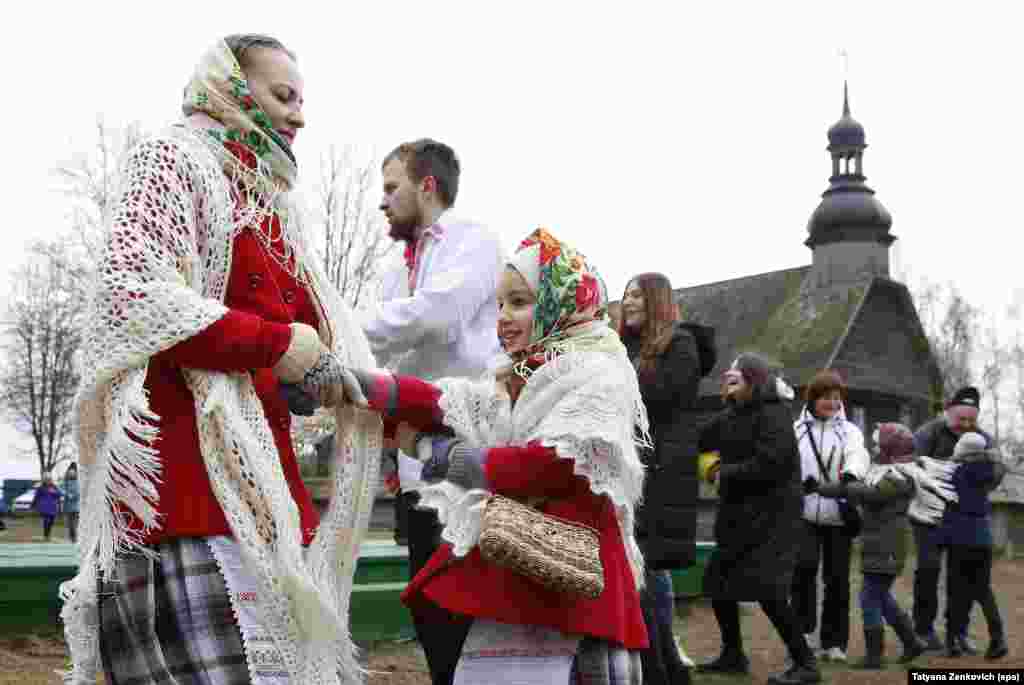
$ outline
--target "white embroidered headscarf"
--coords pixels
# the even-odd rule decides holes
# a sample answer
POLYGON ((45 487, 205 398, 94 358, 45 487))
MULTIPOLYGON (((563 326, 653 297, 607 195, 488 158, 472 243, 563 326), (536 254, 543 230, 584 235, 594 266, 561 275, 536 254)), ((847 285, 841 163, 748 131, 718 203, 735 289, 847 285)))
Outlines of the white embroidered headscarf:
MULTIPOLYGON (((584 257, 541 228, 524 241, 510 265, 520 272, 537 295, 531 344, 516 369, 526 380, 513 408, 508 394, 499 390, 492 374, 479 380, 443 379, 439 383, 444 421, 463 440, 473 447, 522 446, 534 441, 555 449, 559 457, 573 460, 575 473, 587 479, 594 494, 607 495, 614 504, 625 550, 638 588, 643 585, 643 559, 634 537, 635 509, 642 495, 644 470, 637 453, 637 441, 649 442, 647 417, 634 369, 619 338, 604 321, 605 290, 584 257)), ((484 506, 491 493, 484 490, 466 490, 447 481, 422 488, 420 506, 436 509, 443 527, 442 538, 452 544, 455 556, 465 556, 478 542, 484 506)))
MULTIPOLYGON (((303 215, 288 193, 280 192, 280 165, 234 165, 220 138, 210 135, 210 118, 196 112, 162 134, 139 144, 126 160, 90 302, 89 326, 83 333, 81 384, 75 402, 75 428, 82 482, 79 574, 61 587, 66 635, 74 663, 68 679, 76 685, 95 684, 98 652, 97 580, 111 577, 119 554, 154 554, 141 544, 147 532, 158 526, 156 482, 161 478, 161 465, 154 444, 160 433, 160 418, 151 411, 144 386, 150 357, 199 333, 224 315, 234 236, 272 213, 278 215, 295 270, 318 306, 320 337, 345 365, 371 369, 376 365, 355 317, 324 276, 301 223, 303 215), (128 510, 143 525, 141 530, 131 528, 122 513, 128 510), (248 190, 239 204, 238 188, 248 190)), ((348 630, 349 599, 360 543, 367 526, 378 479, 381 426, 379 416, 347 406, 336 410, 338 430, 330 504, 311 547, 304 551, 298 516, 262 405, 248 374, 184 369, 185 379, 193 395, 200 446, 210 483, 258 589, 257 605, 294 683, 328 685, 358 681, 362 674, 348 630)), ((225 59, 222 40, 201 60, 201 65, 225 59)))

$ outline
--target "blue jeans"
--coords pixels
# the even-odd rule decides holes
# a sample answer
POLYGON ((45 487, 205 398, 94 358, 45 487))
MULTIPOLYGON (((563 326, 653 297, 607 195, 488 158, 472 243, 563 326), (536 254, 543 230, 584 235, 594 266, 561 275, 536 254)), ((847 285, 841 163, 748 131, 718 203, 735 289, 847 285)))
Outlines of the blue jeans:
POLYGON ((646 586, 641 594, 641 605, 649 639, 649 647, 640 653, 644 685, 669 685, 680 682, 688 682, 686 669, 681 660, 675 642, 672 629, 674 613, 674 597, 671 573, 666 570, 655 570, 647 569, 645 575, 646 586))
POLYGON ((865 628, 875 628, 883 625, 883 619, 891 625, 895 625, 902 612, 891 592, 891 588, 895 579, 895 575, 872 573, 865 572, 863 576, 863 585, 860 595, 860 599, 863 616, 863 623, 865 628))

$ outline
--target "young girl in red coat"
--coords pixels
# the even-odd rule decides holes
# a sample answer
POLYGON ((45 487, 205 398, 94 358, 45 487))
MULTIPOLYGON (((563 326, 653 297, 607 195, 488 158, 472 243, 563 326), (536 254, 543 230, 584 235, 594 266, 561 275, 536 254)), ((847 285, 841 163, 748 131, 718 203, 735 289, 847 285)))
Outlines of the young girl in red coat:
POLYGON ((421 491, 421 505, 438 510, 445 543, 405 590, 403 602, 421 608, 435 604, 472 621, 454 679, 458 685, 516 683, 641 683, 638 651, 649 644, 637 592, 644 565, 634 538, 634 507, 642 491, 643 475, 634 440, 648 429, 635 374, 621 341, 605 322, 605 296, 599 278, 583 256, 541 228, 528 236, 500 277, 498 335, 513 364, 480 380, 444 379, 435 386, 411 377, 355 371, 371 407, 383 411, 387 421, 409 424, 397 434, 405 449, 424 458, 423 480, 434 483, 421 491), (581 599, 552 591, 515 572, 485 561, 477 547, 484 505, 493 493, 519 499, 543 498, 543 512, 598 530, 605 589, 596 599, 581 599))

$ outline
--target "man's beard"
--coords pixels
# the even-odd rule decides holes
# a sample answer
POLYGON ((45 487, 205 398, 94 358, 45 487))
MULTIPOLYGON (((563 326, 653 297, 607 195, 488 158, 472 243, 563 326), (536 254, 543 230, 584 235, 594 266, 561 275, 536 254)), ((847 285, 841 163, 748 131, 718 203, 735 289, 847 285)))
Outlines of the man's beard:
POLYGON ((411 243, 415 240, 417 229, 421 222, 418 214, 403 221, 392 221, 389 225, 389 237, 396 241, 411 243))

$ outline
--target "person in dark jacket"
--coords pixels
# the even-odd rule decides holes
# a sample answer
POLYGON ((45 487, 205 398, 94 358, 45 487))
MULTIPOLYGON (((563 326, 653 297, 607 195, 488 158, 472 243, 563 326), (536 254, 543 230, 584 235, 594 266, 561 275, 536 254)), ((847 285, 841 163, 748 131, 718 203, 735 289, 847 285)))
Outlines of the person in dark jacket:
MULTIPOLYGON (((917 559, 913 585, 915 630, 931 651, 941 650, 944 646, 933 629, 938 610, 938 582, 941 574, 943 553, 949 551, 943 524, 927 525, 912 521, 917 559)), ((977 422, 980 409, 980 394, 976 387, 966 386, 956 391, 946 406, 943 414, 920 427, 914 434, 914 455, 947 460, 951 458, 955 446, 960 437, 967 432, 977 432, 986 438, 989 449, 994 443, 988 433, 978 428, 977 422)), ((994 597, 986 595, 980 601, 989 624, 999 620, 994 597)), ((960 648, 964 653, 973 654, 975 650, 968 640, 965 626, 965 633, 959 637, 960 648)))
POLYGON ((716 673, 747 673, 750 665, 743 649, 738 601, 758 601, 788 649, 793 664, 786 672, 772 676, 769 683, 789 684, 821 682, 816 660, 801 630, 788 598, 802 529, 802 494, 798 450, 792 424, 792 389, 770 372, 768 364, 758 356, 743 353, 724 374, 722 394, 727 408, 700 430, 699 447, 701 453, 718 452, 718 459, 704 460, 702 455, 701 476, 719 486, 719 506, 715 523, 716 548, 707 566, 703 581, 703 595, 710 597, 724 643, 719 658, 699 666, 697 671, 716 673))
POLYGON ((863 583, 860 598, 863 619, 866 654, 861 666, 871 669, 881 669, 884 650, 884 621, 890 625, 903 643, 903 663, 909 662, 923 653, 924 646, 915 635, 910 617, 897 603, 891 591, 893 583, 903 570, 907 549, 907 511, 916 489, 913 460, 913 436, 909 428, 899 423, 879 424, 875 440, 879 450, 863 481, 846 481, 820 482, 811 476, 804 480, 804 493, 816 492, 819 496, 836 499, 845 498, 862 505, 863 526, 861 533, 863 583))
POLYGON ((62 491, 55 485, 50 474, 44 473, 41 485, 35 491, 32 506, 40 515, 43 523, 44 541, 50 542, 52 527, 59 510, 60 501, 63 495, 62 491))
POLYGON ((952 477, 958 500, 947 505, 943 520, 949 546, 949 556, 947 576, 947 656, 958 657, 964 654, 962 642, 957 638, 966 632, 971 606, 975 600, 984 606, 986 597, 991 597, 993 612, 985 611, 991 640, 986 656, 989 660, 1003 658, 1008 652, 1005 630, 991 587, 992 548, 993 544, 991 521, 992 506, 988 497, 990 491, 999 485, 1007 470, 988 446, 990 441, 978 432, 967 432, 959 439, 954 449, 953 460, 960 463, 952 477))
POLYGON ((77 464, 71 463, 65 472, 64 485, 65 501, 64 506, 65 520, 69 538, 72 543, 76 543, 80 508, 80 491, 77 464))
POLYGON ((637 370, 641 394, 648 413, 653 448, 640 453, 647 470, 642 507, 637 512, 636 537, 646 562, 646 589, 640 597, 651 647, 641 652, 644 685, 678 685, 690 682, 689 672, 681 657, 673 635, 674 599, 670 570, 692 566, 695 562, 698 485, 696 470, 698 431, 696 409, 699 382, 713 367, 716 359, 709 329, 681 322, 669 279, 662 274, 650 273, 635 276, 625 288, 618 331, 637 370))

